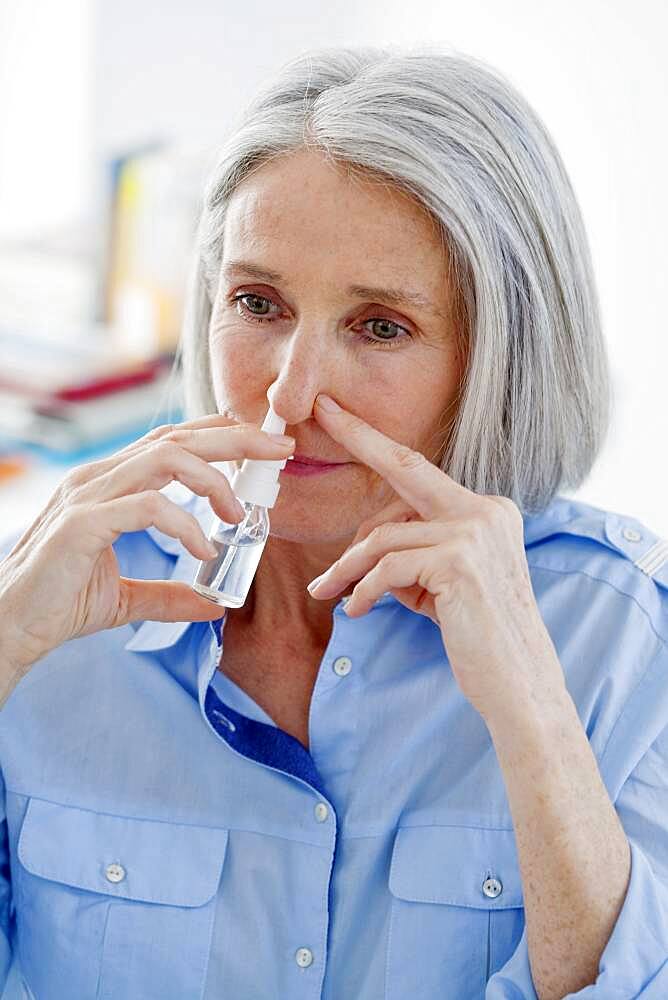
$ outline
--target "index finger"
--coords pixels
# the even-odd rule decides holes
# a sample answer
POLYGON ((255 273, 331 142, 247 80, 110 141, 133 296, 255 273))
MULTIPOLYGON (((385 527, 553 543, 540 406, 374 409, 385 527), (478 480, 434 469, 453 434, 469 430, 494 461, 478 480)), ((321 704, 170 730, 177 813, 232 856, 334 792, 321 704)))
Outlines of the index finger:
POLYGON ((237 423, 233 419, 218 413, 210 413, 190 420, 173 423, 165 423, 154 426, 140 436, 134 439, 122 448, 115 451, 112 455, 103 457, 97 464, 101 466, 111 463, 121 457, 128 457, 145 446, 148 442, 157 441, 171 433, 180 430, 187 430, 214 427, 225 427, 237 423))
POLYGON ((464 488, 426 458, 422 453, 392 439, 359 417, 338 406, 336 410, 327 410, 321 403, 322 394, 318 394, 314 407, 314 415, 331 436, 383 476, 394 490, 424 518, 429 518, 446 509, 450 514, 470 510, 470 492, 464 488))
POLYGON ((133 457, 148 446, 170 438, 207 461, 213 463, 241 461, 247 456, 259 459, 273 459, 279 449, 284 453, 288 445, 280 445, 271 439, 270 434, 253 424, 239 422, 222 414, 212 413, 187 421, 158 425, 112 454, 82 465, 81 468, 93 473, 104 473, 116 467, 120 462, 133 457), (220 430, 228 430, 232 432, 226 441, 227 456, 222 460, 220 430))

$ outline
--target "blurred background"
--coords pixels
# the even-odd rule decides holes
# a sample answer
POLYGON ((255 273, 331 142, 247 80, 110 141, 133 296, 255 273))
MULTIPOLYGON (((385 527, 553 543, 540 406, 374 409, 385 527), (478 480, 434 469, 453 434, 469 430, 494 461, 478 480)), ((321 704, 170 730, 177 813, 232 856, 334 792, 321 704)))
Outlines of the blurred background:
POLYGON ((580 201, 592 248, 613 375, 615 406, 608 442, 587 482, 574 497, 639 518, 658 533, 668 537, 667 326, 664 313, 667 215, 665 196, 667 64, 665 57, 667 15, 664 0, 564 0, 557 6, 519 0, 467 0, 467 4, 416 0, 368 0, 317 5, 305 0, 286 0, 281 4, 203 0, 0 0, 0 517, 4 536, 30 523, 70 467, 113 452, 160 422, 182 419, 180 396, 167 381, 178 338, 186 275, 201 189, 217 150, 244 104, 284 61, 311 47, 340 44, 439 43, 491 62, 522 90, 556 139, 580 201))

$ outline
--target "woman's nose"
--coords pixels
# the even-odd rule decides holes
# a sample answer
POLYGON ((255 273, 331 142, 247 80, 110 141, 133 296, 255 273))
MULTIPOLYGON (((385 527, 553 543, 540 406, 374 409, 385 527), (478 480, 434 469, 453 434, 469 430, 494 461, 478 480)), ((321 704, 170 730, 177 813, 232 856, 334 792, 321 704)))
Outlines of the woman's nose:
POLYGON ((316 397, 321 391, 336 396, 341 388, 341 379, 336 377, 336 366, 330 352, 328 357, 326 352, 316 350, 311 342, 310 350, 306 350, 303 342, 284 354, 267 395, 273 409, 291 425, 299 423, 312 417, 316 397))
POLYGON ((274 411, 286 421, 286 427, 298 424, 312 417, 316 397, 319 392, 327 392, 332 391, 323 384, 314 385, 308 384, 295 384, 290 382, 276 380, 270 387, 267 396, 274 411))
POLYGON ((350 374, 344 353, 341 349, 342 340, 337 335, 336 322, 329 317, 316 316, 302 319, 287 336, 274 341, 273 361, 274 379, 267 392, 273 408, 286 422, 287 427, 314 418, 313 409, 318 392, 324 392, 336 399, 346 396, 349 392, 345 385, 350 374))

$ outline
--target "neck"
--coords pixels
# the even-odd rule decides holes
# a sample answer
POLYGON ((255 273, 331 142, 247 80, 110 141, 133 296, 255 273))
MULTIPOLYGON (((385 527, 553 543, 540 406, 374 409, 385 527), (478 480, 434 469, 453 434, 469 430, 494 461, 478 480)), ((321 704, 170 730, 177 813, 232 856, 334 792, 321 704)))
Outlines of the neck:
MULTIPOLYGON (((346 541, 319 548, 317 554, 305 547, 271 535, 267 543, 244 605, 238 609, 230 609, 228 613, 247 634, 260 639, 266 637, 275 643, 277 636, 286 636, 287 625, 291 638, 307 649, 323 649, 329 640, 332 628, 332 612, 343 593, 327 600, 316 600, 309 595, 306 586, 314 578, 325 571, 338 557, 347 545, 346 541)), ((345 592, 352 590, 352 584, 345 592)))

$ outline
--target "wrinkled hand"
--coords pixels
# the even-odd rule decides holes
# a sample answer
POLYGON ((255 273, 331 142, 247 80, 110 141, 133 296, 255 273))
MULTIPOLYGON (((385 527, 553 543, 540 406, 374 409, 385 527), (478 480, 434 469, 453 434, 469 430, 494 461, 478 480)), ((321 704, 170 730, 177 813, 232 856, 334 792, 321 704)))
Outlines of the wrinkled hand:
POLYGON ((512 500, 501 496, 479 495, 463 487, 417 451, 396 442, 345 409, 329 412, 319 405, 320 395, 314 408, 314 416, 331 437, 384 478, 399 497, 361 525, 350 546, 321 577, 311 596, 328 600, 358 580, 344 611, 352 617, 366 613, 387 590, 409 609, 426 616, 439 626, 452 671, 463 693, 488 722, 518 711, 537 709, 565 691, 564 673, 536 603, 525 554, 522 514, 512 500))

